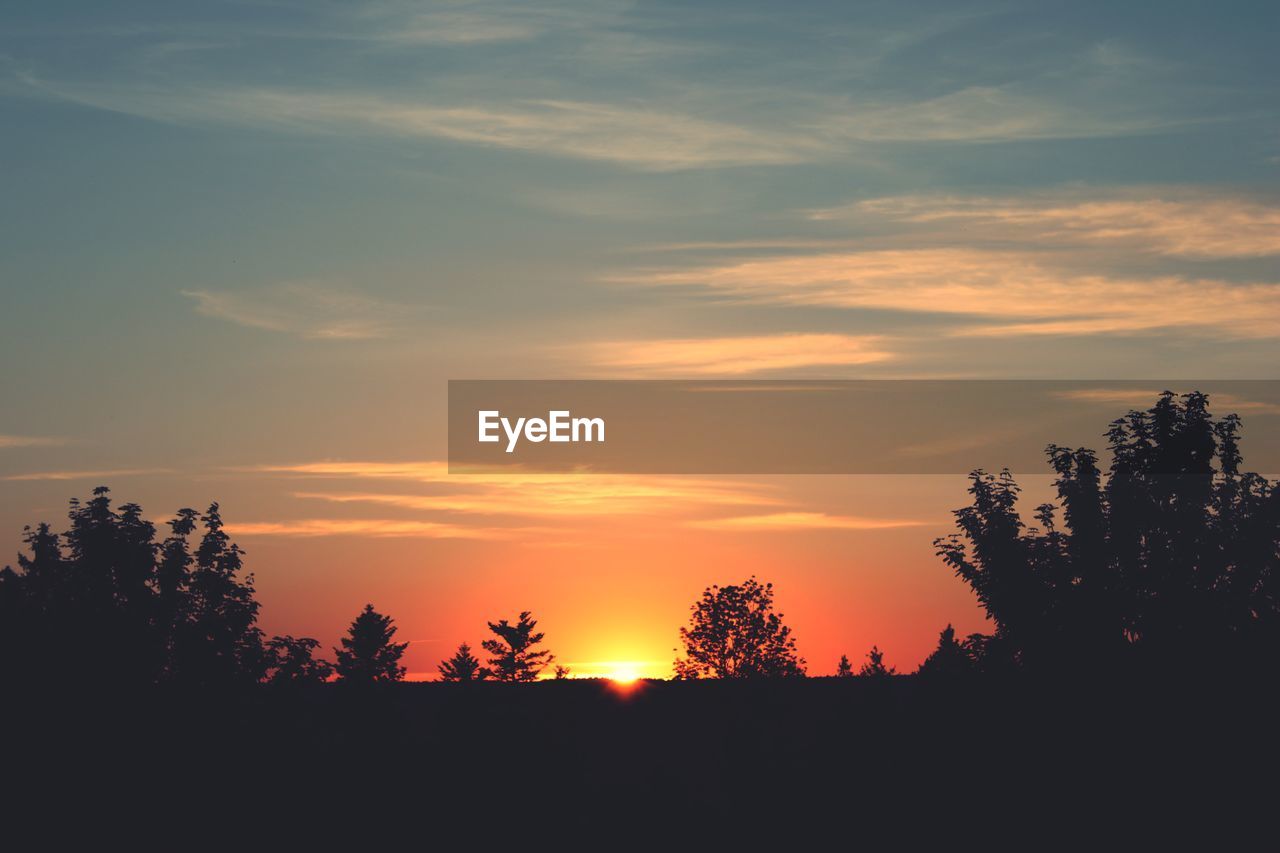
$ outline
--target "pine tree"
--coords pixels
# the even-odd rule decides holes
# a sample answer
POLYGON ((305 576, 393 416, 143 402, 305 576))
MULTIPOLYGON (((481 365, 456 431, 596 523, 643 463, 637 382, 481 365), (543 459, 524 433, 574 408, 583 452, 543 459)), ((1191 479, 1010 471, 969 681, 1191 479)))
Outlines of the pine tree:
POLYGON ((975 668, 975 663, 968 649, 956 639, 954 628, 949 623, 940 635, 938 646, 920 666, 917 672, 918 676, 950 678, 972 672, 975 668))
POLYGON ((336 669, 340 681, 352 684, 398 681, 403 678, 406 669, 398 663, 408 643, 395 643, 391 641, 397 629, 393 626, 391 617, 377 613, 370 603, 364 609, 350 625, 348 636, 341 639, 342 648, 335 650, 337 660, 336 669))
POLYGON ((837 677, 849 677, 853 676, 853 672, 851 664, 847 655, 842 654, 837 667, 836 674, 837 677))
POLYGON ((489 675, 488 671, 480 666, 480 662, 471 652, 471 647, 465 642, 458 647, 457 652, 450 658, 442 662, 438 666, 442 681, 453 682, 465 682, 483 680, 489 675))
POLYGON ((505 619, 487 623, 489 628, 499 638, 485 640, 481 645, 491 655, 489 662, 492 674, 497 680, 511 682, 527 682, 535 680, 542 671, 554 661, 554 656, 547 650, 533 650, 545 638, 542 632, 534 632, 537 622, 531 618, 531 611, 520 612, 516 625, 512 625, 505 619))
POLYGON ((896 674, 896 668, 886 667, 883 661, 883 653, 874 645, 868 653, 868 661, 860 668, 858 676, 881 678, 896 674))

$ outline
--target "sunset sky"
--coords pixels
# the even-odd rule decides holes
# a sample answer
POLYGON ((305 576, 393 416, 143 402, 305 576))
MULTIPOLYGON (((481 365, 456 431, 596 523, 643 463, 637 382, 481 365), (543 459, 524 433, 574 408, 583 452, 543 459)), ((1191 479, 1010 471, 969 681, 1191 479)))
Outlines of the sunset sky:
MULTIPOLYGON (((546 378, 1273 378, 1280 349, 1280 60, 1276 3, 962 3, 535 2, 26 3, 0 19, 0 318, 0 547, 10 563, 26 523, 63 521, 67 500, 104 483, 156 519, 217 500, 256 577, 268 633, 308 634, 331 646, 366 601, 397 619, 411 677, 427 677, 458 642, 483 640, 485 621, 532 609, 559 660, 584 676, 620 670, 666 676, 688 607, 707 584, 769 579, 814 675, 877 644, 899 669, 914 669, 949 622, 964 634, 985 627, 972 595, 932 553, 967 487, 963 476, 664 477, 621 474, 449 476, 445 462, 446 380, 546 378)), ((1096 399, 1098 432, 1127 405, 1096 399)), ((1247 428, 1274 427, 1277 411, 1243 411, 1247 428)), ((1026 478, 1028 508, 1047 495, 1048 479, 1026 478)))

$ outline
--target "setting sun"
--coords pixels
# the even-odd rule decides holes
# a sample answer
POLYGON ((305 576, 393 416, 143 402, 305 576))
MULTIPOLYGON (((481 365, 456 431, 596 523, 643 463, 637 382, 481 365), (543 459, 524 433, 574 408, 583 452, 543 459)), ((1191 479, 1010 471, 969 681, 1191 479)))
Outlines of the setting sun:
POLYGON ((619 662, 613 665, 606 677, 612 681, 621 684, 629 684, 635 682, 641 678, 640 668, 638 664, 627 662, 619 662))

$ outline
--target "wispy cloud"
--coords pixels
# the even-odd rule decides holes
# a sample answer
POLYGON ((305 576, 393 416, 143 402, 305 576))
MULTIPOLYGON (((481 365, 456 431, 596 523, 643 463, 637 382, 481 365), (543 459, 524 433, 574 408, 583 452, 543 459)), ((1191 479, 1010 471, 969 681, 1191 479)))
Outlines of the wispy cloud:
POLYGON ((896 519, 855 516, 833 515, 821 512, 784 512, 770 514, 687 521, 687 526, 708 530, 739 531, 851 530, 855 531, 880 530, 922 526, 929 522, 913 519, 896 519))
POLYGON ((623 373, 649 376, 740 375, 807 367, 860 365, 880 362, 892 358, 892 354, 884 349, 882 337, 832 334, 797 334, 758 336, 645 340, 592 343, 575 349, 578 360, 588 365, 616 370, 623 373))
POLYGON ((1170 119, 1142 113, 1115 114, 1100 110, 1096 103, 1090 110, 1061 100, 1020 92, 1014 86, 969 86, 941 96, 924 100, 863 106, 852 104, 826 121, 830 129, 851 139, 870 142, 954 142, 987 143, 1044 139, 1091 138, 1145 133, 1170 124, 1170 119))
POLYGON ((287 333, 308 339, 331 340, 359 340, 386 337, 392 332, 407 310, 402 306, 394 306, 369 297, 310 282, 288 282, 254 290, 231 291, 187 290, 182 293, 193 300, 198 313, 248 327, 287 333))
POLYGON ((956 333, 970 336, 1129 333, 1175 328, 1232 338, 1266 338, 1280 333, 1280 284, 1234 282, 1166 276, 1143 278, 1080 273, 1049 266, 1040 253, 949 248, 803 254, 757 257, 725 263, 614 276, 611 280, 652 286, 695 285, 748 302, 793 304, 951 315, 968 320, 956 333))
MULTIPOLYGON (((1141 133, 1179 123, 1171 118, 1108 114, 1096 108, 1070 108, 1047 96, 1019 93, 1008 87, 966 87, 942 96, 920 100, 877 102, 811 92, 774 91, 763 99, 786 107, 778 114, 786 120, 759 121, 761 95, 722 87, 700 87, 682 97, 566 98, 564 86, 546 86, 547 96, 516 95, 511 84, 483 87, 496 93, 477 98, 446 94, 454 87, 441 85, 441 93, 428 99, 385 89, 339 91, 265 85, 233 88, 90 84, 48 81, 29 76, 22 77, 26 92, 170 123, 212 123, 295 132, 433 139, 611 163, 648 171, 846 161, 859 150, 897 143, 987 143, 1042 139, 1105 137, 1141 133)), ((522 25, 477 20, 470 25, 405 31, 400 39, 493 40, 531 36, 522 25)))
POLYGON ((1228 197, 1174 187, 1158 195, 1141 195, 1139 190, 1096 189, 1038 193, 1023 197, 945 196, 911 195, 865 200, 847 206, 811 211, 811 219, 822 220, 881 218, 902 222, 949 228, 949 235, 970 240, 1018 240, 1061 245, 1083 242, 1122 247, 1162 255, 1192 258, 1259 257, 1280 254, 1280 207, 1245 198, 1228 197))
POLYGON ((767 505, 779 502, 759 483, 689 477, 576 473, 556 474, 531 473, 508 469, 451 475, 445 462, 378 463, 374 462, 319 462, 293 465, 260 466, 257 470, 269 473, 341 480, 389 480, 411 482, 433 487, 433 494, 390 494, 381 492, 301 491, 297 497, 341 503, 371 503, 413 510, 477 514, 535 516, 667 513, 702 506, 767 505))
POLYGON ((354 536, 379 538, 480 539, 502 538, 509 535, 508 531, 420 520, 354 519, 305 519, 274 522, 254 522, 228 523, 225 528, 232 536, 247 537, 277 537, 306 538, 336 536, 354 536))
POLYGON ((34 472, 9 475, 2 478, 7 481, 40 481, 105 480, 120 477, 152 475, 158 474, 171 473, 171 469, 157 468, 136 468, 130 469, 80 470, 34 472))
POLYGON ((583 159, 605 161, 644 170, 665 171, 704 167, 797 163, 807 161, 830 146, 812 136, 752 127, 651 106, 548 98, 483 101, 429 102, 390 98, 375 92, 343 93, 263 88, 226 90, 156 90, 37 84, 44 92, 90 106, 176 123, 212 122, 309 132, 385 135, 413 138, 430 138, 583 159))
POLYGON ((385 42, 407 45, 471 45, 532 39, 546 31, 545 22, 535 16, 521 15, 521 8, 508 6, 499 15, 498 10, 470 9, 437 9, 422 11, 395 20, 396 27, 382 30, 374 36, 385 42))
MULTIPOLYGON (((1145 389, 1119 388, 1086 388, 1051 392, 1055 397, 1079 402, 1103 404, 1108 406, 1121 405, 1144 410, 1150 407, 1164 389, 1152 388, 1145 389)), ((1212 408, 1220 413, 1233 412, 1239 414, 1270 415, 1280 414, 1280 404, 1268 401, 1252 400, 1233 394, 1212 392, 1209 397, 1212 408)))
POLYGON ((13 435, 9 434, 0 434, 0 449, 24 447, 39 447, 60 446, 68 443, 67 439, 58 437, 13 435))

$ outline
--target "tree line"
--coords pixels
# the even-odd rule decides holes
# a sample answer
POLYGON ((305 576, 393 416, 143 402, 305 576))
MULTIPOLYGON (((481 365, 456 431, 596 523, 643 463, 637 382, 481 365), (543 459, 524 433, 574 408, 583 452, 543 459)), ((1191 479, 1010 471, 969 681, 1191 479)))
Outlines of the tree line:
MULTIPOLYGON (((1037 506, 1030 526, 1017 507, 1020 490, 1010 473, 972 472, 969 490, 973 502, 954 512, 958 532, 934 541, 940 558, 974 591, 994 630, 959 638, 949 624, 916 674, 925 677, 1085 671, 1272 665, 1280 653, 1280 484, 1241 469, 1239 417, 1213 418, 1206 395, 1164 392, 1152 407, 1114 420, 1105 434, 1111 459, 1105 473, 1092 449, 1047 446, 1058 501, 1037 506)), ((21 681, 96 680, 121 686, 171 683, 206 688, 253 684, 370 683, 402 680, 405 643, 396 643, 394 621, 369 605, 353 620, 331 663, 316 656, 320 643, 311 637, 266 636, 259 626, 253 576, 244 571, 243 552, 226 534, 216 502, 203 513, 182 508, 162 539, 136 503, 112 507, 108 489, 99 486, 87 502, 71 501, 68 531, 56 535, 47 523, 26 529, 17 568, 0 569, 0 675, 21 681)), ((774 586, 752 577, 738 584, 709 586, 693 604, 673 669, 676 679, 792 678, 808 674, 791 629, 774 607, 774 586)), ((537 681, 555 662, 530 611, 489 623, 483 663, 466 642, 437 667, 442 681, 537 681)), ((836 664, 837 677, 885 678, 896 674, 874 646, 856 672, 847 654, 836 664)), ((567 667, 555 665, 555 678, 568 677, 567 667)))

